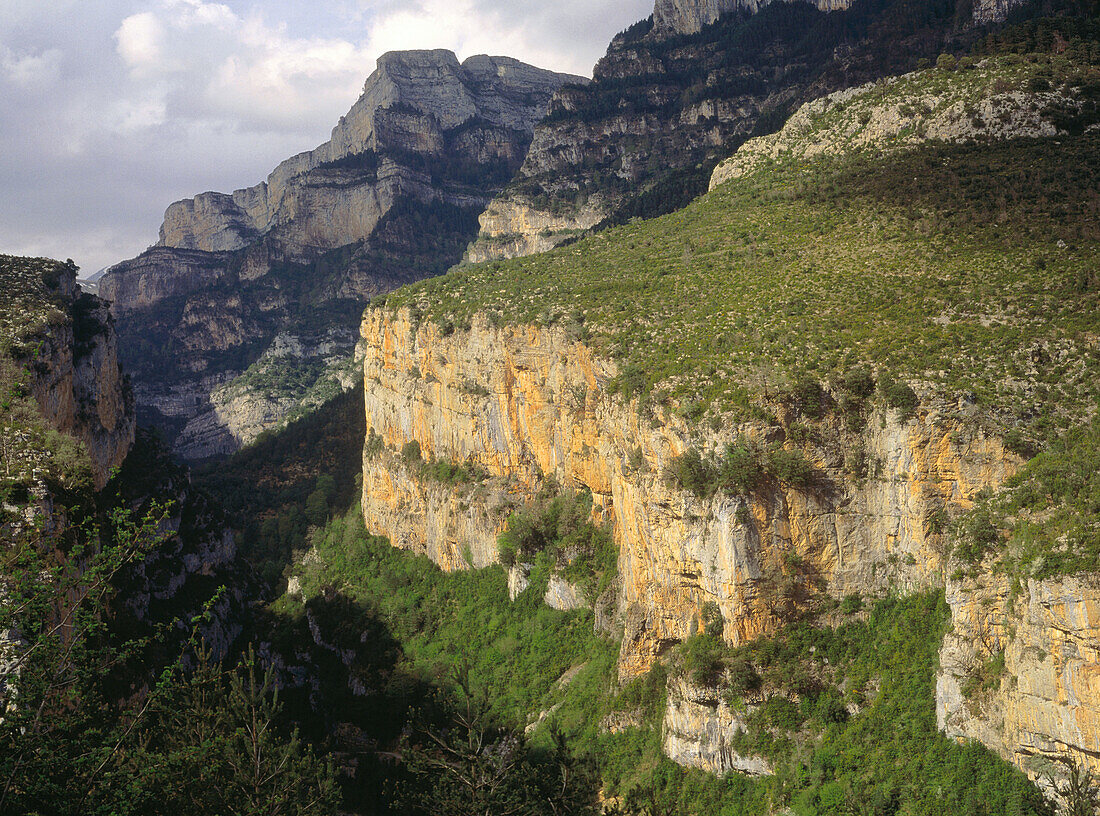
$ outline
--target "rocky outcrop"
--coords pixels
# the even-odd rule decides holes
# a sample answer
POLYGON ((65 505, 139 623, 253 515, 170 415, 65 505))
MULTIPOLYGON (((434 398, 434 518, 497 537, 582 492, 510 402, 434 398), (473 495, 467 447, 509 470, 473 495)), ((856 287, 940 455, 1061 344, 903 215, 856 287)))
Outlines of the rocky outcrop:
POLYGON ((472 263, 502 258, 519 257, 548 251, 568 239, 594 227, 606 217, 606 211, 597 200, 586 203, 579 211, 566 215, 556 215, 536 208, 529 202, 517 197, 493 200, 479 218, 480 231, 478 240, 471 244, 465 258, 472 263))
POLYGON ((947 582, 947 600, 951 609, 951 626, 942 646, 936 686, 937 719, 941 730, 954 737, 977 739, 1045 784, 1045 771, 1063 769, 1066 761, 1100 772, 1100 585, 1092 574, 1043 581, 989 573, 977 578, 958 578, 947 582))
POLYGON ((277 229, 286 241, 304 246, 334 248, 366 237, 393 200, 414 178, 402 178, 409 171, 394 160, 374 166, 361 157, 395 149, 426 155, 453 153, 472 162, 504 161, 515 164, 522 160, 526 137, 545 114, 549 97, 564 81, 579 82, 581 78, 545 71, 506 57, 475 56, 460 64, 452 51, 389 52, 378 59, 377 70, 367 80, 361 97, 333 130, 330 142, 281 163, 262 184, 228 194, 208 193, 170 205, 160 232, 159 246, 218 252, 241 249, 269 230, 277 229))
MULTIPOLYGON (((754 14, 773 0, 656 0, 653 15, 654 32, 659 36, 688 35, 698 33, 702 28, 715 22, 724 14, 740 11, 754 14)), ((845 9, 851 5, 850 0, 813 0, 812 4, 822 11, 833 11, 845 9)), ((802 2, 805 0, 783 0, 791 2, 802 2)))
MULTIPOLYGON (((722 15, 737 12, 755 13, 774 0, 656 0, 653 15, 653 31, 659 36, 691 35, 716 22, 722 15)), ((972 18, 976 24, 987 24, 1005 21, 1011 8, 1021 4, 1024 0, 980 0, 973 5, 972 18)), ((810 2, 822 11, 835 11, 847 9, 851 4, 851 0, 781 0, 785 2, 810 2)))
MULTIPOLYGON (((43 309, 52 309, 52 315, 21 338, 20 344, 25 351, 16 355, 23 360, 30 375, 29 388, 46 423, 56 431, 73 437, 83 443, 90 460, 95 489, 102 488, 115 468, 124 460, 134 440, 135 420, 132 394, 119 366, 114 326, 106 305, 93 295, 81 293, 76 284, 76 270, 73 266, 43 259, 39 264, 46 272, 37 271, 26 280, 8 279, 6 273, 3 281, 7 297, 17 297, 20 289, 43 309)), ((0 263, 7 267, 23 260, 0 256, 0 263)))
POLYGON ((752 712, 747 709, 744 714, 731 710, 727 701, 719 696, 714 689, 695 686, 683 680, 670 682, 663 726, 663 751, 672 760, 682 765, 697 768, 721 775, 733 770, 753 776, 770 775, 773 771, 770 761, 761 756, 740 754, 734 747, 737 736, 749 730, 745 715, 752 712))
POLYGON ((836 156, 853 153, 885 153, 909 148, 932 141, 954 143, 1049 137, 1066 133, 1058 112, 1081 110, 1084 101, 1078 88, 1055 91, 1029 91, 1027 74, 992 57, 968 70, 968 82, 936 83, 943 71, 932 69, 833 93, 803 105, 777 133, 747 141, 734 156, 716 166, 709 185, 711 189, 728 180, 750 174, 776 161, 805 161, 821 156, 836 156))
MULTIPOLYGON (((262 369, 279 335, 307 347, 331 342, 330 328, 346 340, 337 355, 350 358, 356 324, 367 299, 413 281, 443 272, 458 260, 476 230, 476 217, 524 160, 535 124, 545 115, 552 93, 565 82, 584 83, 583 79, 542 70, 505 57, 475 56, 462 63, 449 51, 414 51, 383 54, 357 102, 335 127, 328 143, 283 162, 260 184, 228 194, 208 192, 168 207, 156 247, 107 271, 99 288, 118 317, 125 361, 134 376, 139 410, 176 443, 176 453, 190 459, 226 454, 307 404, 278 392, 239 393, 241 382, 262 380, 262 369)), ((321 390, 331 378, 309 382, 303 392, 321 390)))
POLYGON ((563 485, 590 489, 619 546, 619 616, 624 634, 619 666, 621 678, 635 677, 700 624, 704 603, 715 602, 723 615, 726 637, 736 644, 773 629, 794 606, 821 592, 835 596, 932 585, 942 580, 943 542, 933 519, 945 506, 968 506, 975 491, 1002 482, 1019 463, 999 442, 972 428, 954 406, 926 407, 909 419, 891 410, 874 417, 857 441, 835 427, 841 453, 815 462, 820 474, 811 487, 800 489, 770 480, 747 498, 720 494, 706 501, 669 486, 660 476, 673 457, 692 445, 707 451, 744 433, 759 438, 776 430, 748 425, 717 430, 693 428, 668 412, 650 422, 605 390, 616 368, 559 328, 495 327, 479 316, 468 330, 445 334, 435 323, 414 324, 409 313, 371 309, 363 322, 366 423, 387 450, 365 459, 363 507, 367 528, 404 547, 426 553, 447 570, 493 560, 496 538, 510 507, 535 494, 548 473, 563 485), (397 453, 414 440, 425 457, 475 463, 490 474, 489 484, 462 493, 420 480, 414 471, 394 466, 397 453), (858 442, 879 466, 876 475, 858 479, 844 472, 842 448, 858 442))
POLYGON ((285 333, 278 334, 244 375, 225 381, 211 380, 197 393, 186 394, 150 395, 149 401, 163 416, 177 418, 186 423, 176 439, 175 451, 185 459, 200 460, 228 454, 250 443, 265 430, 276 430, 337 394, 352 389, 360 381, 355 356, 347 351, 354 341, 347 331, 334 328, 319 338, 305 339, 285 333), (203 409, 196 411, 196 399, 203 409))

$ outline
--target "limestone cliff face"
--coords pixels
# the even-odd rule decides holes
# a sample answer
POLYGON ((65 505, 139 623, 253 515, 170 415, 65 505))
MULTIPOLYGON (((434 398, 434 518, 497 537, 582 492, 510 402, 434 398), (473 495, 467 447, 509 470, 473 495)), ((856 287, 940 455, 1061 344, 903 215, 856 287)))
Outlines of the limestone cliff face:
POLYGON ((1056 124, 1056 110, 1080 110, 1084 101, 1078 89, 1035 91, 1027 89, 1027 76, 991 58, 976 65, 969 82, 954 83, 933 89, 937 68, 835 92, 801 106, 779 132, 745 142, 733 156, 717 165, 709 183, 711 189, 728 180, 744 176, 778 160, 801 161, 853 153, 880 154, 903 150, 931 141, 957 143, 1049 137, 1067 133, 1056 124))
MULTIPOLYGON (((139 411, 175 442, 176 453, 192 460, 225 454, 306 404, 282 388, 242 394, 230 385, 264 380, 257 372, 282 335, 303 347, 331 345, 333 335, 344 340, 338 355, 350 359, 358 320, 367 299, 413 281, 443 272, 457 261, 476 230, 476 217, 524 160, 534 126, 545 115, 552 93, 565 82, 583 84, 583 79, 542 70, 505 57, 475 56, 462 63, 450 51, 414 51, 383 54, 356 104, 337 124, 328 143, 282 162, 263 183, 228 194, 208 192, 168 207, 156 247, 107 271, 99 286, 118 317, 125 361, 135 380, 139 411)), ((320 377, 296 391, 312 393, 329 381, 320 377)), ((297 360, 319 358, 308 353, 297 360)))
POLYGON ((670 684, 663 726, 663 751, 670 758, 682 765, 697 768, 721 775, 733 771, 758 776, 772 773, 771 763, 763 757, 738 753, 733 746, 737 733, 748 731, 745 715, 731 710, 727 702, 719 697, 713 689, 695 686, 683 680, 677 680, 670 684))
MULTIPOLYGON (((656 0, 653 13, 653 26, 655 34, 659 36, 688 35, 697 33, 704 27, 717 21, 722 15, 739 11, 755 13, 774 0, 656 0)), ((1005 20, 1009 11, 1024 0, 980 0, 974 4, 972 15, 975 23, 986 24, 1005 20)), ((811 0, 811 4, 823 11, 834 11, 846 9, 851 5, 851 0, 811 0)), ((803 0, 781 0, 785 2, 800 2, 803 0)))
POLYGON ((951 628, 942 646, 936 691, 938 724, 948 735, 977 739, 1027 771, 1033 778, 1039 775, 1043 759, 1071 759, 1095 772, 1100 770, 1100 583, 1091 575, 1039 581, 1032 579, 1019 583, 1004 575, 985 575, 977 579, 950 580, 947 586, 947 599, 951 609, 951 628), (983 669, 997 654, 1003 654, 1003 673, 984 678, 983 669))
POLYGON ((942 580, 942 542, 931 519, 946 505, 967 506, 976 490, 1002 482, 1019 463, 998 441, 971 430, 951 406, 924 409, 909 421, 890 411, 872 419, 861 440, 870 457, 881 464, 878 475, 858 481, 843 472, 844 431, 834 428, 840 452, 816 463, 820 477, 805 491, 772 481, 747 498, 720 495, 705 501, 667 485, 659 475, 673 458, 691 445, 707 450, 744 433, 761 438, 775 429, 747 426, 717 431, 694 429, 668 414, 652 422, 604 391, 616 368, 559 328, 495 327, 479 317, 469 330, 444 335, 435 324, 414 325, 407 312, 369 311, 362 325, 367 424, 390 452, 365 459, 363 505, 368 530, 389 536, 395 544, 425 552, 446 569, 486 563, 495 557, 495 539, 511 506, 534 494, 545 474, 554 474, 563 486, 589 487, 619 546, 619 616, 624 635, 619 667, 622 678, 635 677, 698 626, 705 602, 714 601, 722 612, 727 638, 737 643, 773 629, 801 601, 819 591, 836 596, 932 585, 942 580), (492 476, 491 484, 460 494, 420 480, 388 458, 414 440, 424 455, 456 462, 475 462, 492 476), (631 453, 640 448, 643 466, 631 467, 631 453))
POLYGON ((452 132, 469 123, 485 131, 502 130, 518 134, 518 138, 458 140, 457 152, 469 158, 470 149, 484 151, 482 158, 522 160, 524 137, 545 114, 550 94, 566 81, 583 81, 577 77, 551 73, 505 57, 475 56, 460 64, 453 52, 438 50, 387 53, 378 59, 377 69, 367 80, 361 97, 333 130, 330 142, 281 163, 262 184, 228 194, 208 193, 170 205, 158 241, 161 246, 215 252, 241 249, 261 234, 277 227, 291 241, 309 246, 332 248, 366 237, 403 186, 399 167, 380 168, 375 179, 361 170, 324 167, 370 152, 399 149, 430 155, 445 155, 452 132))
MULTIPOLYGON (((755 13, 773 0, 656 0, 653 15, 654 32, 663 36, 696 34, 705 26, 716 22, 722 14, 740 11, 755 13)), ((850 0, 814 0, 813 5, 823 11, 833 11, 847 8, 851 5, 850 0)), ((803 0, 789 0, 794 3, 803 0)))
POLYGON ((46 421, 57 431, 73 436, 86 446, 92 465, 93 478, 96 489, 102 488, 109 478, 111 471, 122 463, 134 442, 135 418, 132 394, 119 366, 113 323, 105 303, 94 296, 80 293, 75 284, 75 269, 61 272, 53 294, 66 310, 65 320, 48 324, 37 339, 37 350, 30 368, 32 374, 31 391, 46 421))

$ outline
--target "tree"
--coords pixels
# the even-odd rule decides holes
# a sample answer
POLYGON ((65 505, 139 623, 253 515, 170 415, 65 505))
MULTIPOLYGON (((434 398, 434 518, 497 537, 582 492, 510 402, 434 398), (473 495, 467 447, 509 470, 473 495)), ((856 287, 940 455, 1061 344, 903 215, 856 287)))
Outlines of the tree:
POLYGON ((559 733, 552 732, 549 747, 537 750, 527 743, 522 733, 490 723, 485 695, 473 691, 463 678, 457 682, 459 701, 442 724, 421 722, 401 745, 408 776, 396 793, 399 812, 429 816, 592 816, 598 812, 595 796, 598 786, 595 770, 589 762, 572 756, 559 733))

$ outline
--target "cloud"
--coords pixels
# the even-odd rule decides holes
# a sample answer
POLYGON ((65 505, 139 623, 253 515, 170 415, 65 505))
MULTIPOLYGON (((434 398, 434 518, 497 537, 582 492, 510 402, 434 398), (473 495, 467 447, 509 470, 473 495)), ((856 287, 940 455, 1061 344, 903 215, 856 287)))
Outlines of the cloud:
POLYGON ((170 202, 209 189, 228 191, 259 182, 282 159, 319 145, 357 98, 379 55, 388 49, 449 48, 463 58, 479 53, 511 56, 545 68, 587 74, 614 33, 650 13, 652 0, 347 0, 46 0, 0 0, 0 109, 19 113, 0 118, 0 250, 71 257, 89 272, 140 252, 155 239, 162 213, 170 202))
POLYGON ((19 55, 7 47, 0 47, 0 76, 9 83, 24 88, 47 86, 60 80, 60 72, 62 53, 59 49, 49 49, 36 54, 19 55))
POLYGON ((148 70, 161 63, 165 39, 165 28, 154 13, 145 12, 129 16, 124 19, 115 35, 118 53, 131 69, 137 71, 148 70))

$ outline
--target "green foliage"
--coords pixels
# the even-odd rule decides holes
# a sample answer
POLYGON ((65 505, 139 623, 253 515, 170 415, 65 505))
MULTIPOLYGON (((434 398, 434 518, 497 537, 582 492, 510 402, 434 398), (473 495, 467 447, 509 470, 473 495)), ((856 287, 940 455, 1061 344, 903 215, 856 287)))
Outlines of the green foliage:
POLYGON ((560 492, 556 480, 549 478, 531 505, 512 514, 508 519, 505 529, 498 538, 498 556, 505 567, 534 559, 541 554, 556 568, 565 579, 580 584, 590 599, 595 600, 615 575, 618 553, 609 531, 592 522, 592 496, 590 491, 560 492))
POLYGON ((125 600, 116 587, 120 577, 152 555, 166 541, 164 513, 155 506, 140 518, 115 509, 102 525, 91 518, 81 527, 23 525, 9 529, 0 572, 4 577, 5 604, 0 609, 0 627, 19 636, 7 644, 8 657, 0 671, 6 711, 0 727, 0 811, 7 813, 199 814, 213 812, 307 814, 334 813, 333 773, 278 724, 278 704, 269 676, 258 682, 253 658, 227 685, 200 650, 200 668, 188 677, 183 658, 194 644, 205 614, 191 621, 191 639, 158 667, 149 664, 126 684, 127 664, 150 647, 150 639, 117 636, 111 611, 125 600))
POLYGON ((597 805, 597 779, 591 759, 575 758, 559 734, 554 733, 542 746, 530 746, 518 731, 486 725, 485 704, 480 705, 472 693, 463 694, 447 728, 422 725, 401 742, 406 777, 397 787, 396 812, 427 816, 506 813, 520 816, 550 816, 562 813, 593 816, 601 812, 597 805))
MULTIPOLYGON (((748 729, 734 743, 739 753, 769 757, 775 767, 775 777, 748 781, 736 792, 723 790, 719 779, 701 785, 691 803, 671 812, 700 813, 705 801, 711 812, 763 813, 785 808, 798 815, 857 812, 932 814, 946 813, 993 814, 1012 813, 1051 814, 1037 789, 1019 772, 977 744, 960 745, 941 734, 936 727, 934 681, 938 651, 949 614, 940 592, 879 600, 865 619, 851 620, 834 628, 805 620, 789 625, 774 636, 731 649, 697 634, 679 647, 679 660, 703 667, 730 703, 743 711, 748 729), (880 810, 858 810, 878 801, 880 810)), ((667 783, 659 769, 651 777, 632 780, 638 802, 657 795, 667 783)), ((688 775, 682 772, 677 785, 687 784, 688 775)), ((990 662, 990 678, 996 673, 996 660, 990 662)))
POLYGON ((241 553, 270 584, 278 583, 295 550, 305 549, 310 526, 323 524, 330 515, 342 513, 361 488, 362 456, 380 453, 383 440, 376 435, 363 444, 366 434, 362 387, 356 387, 276 432, 262 434, 257 440, 225 461, 205 466, 193 476, 197 486, 215 497, 227 513, 241 553))
MULTIPOLYGON (((836 396, 856 430, 863 427, 871 373, 882 381, 881 402, 908 415, 916 408, 915 384, 931 399, 968 397, 980 407, 978 420, 991 429, 1017 428, 1022 442, 1039 447, 1087 416, 1100 393, 1100 360, 1093 352, 1100 290, 1088 285, 1099 238, 1090 194, 1100 183, 1098 135, 972 144, 926 143, 883 160, 860 152, 792 166, 781 163, 725 183, 674 214, 605 231, 545 254, 462 267, 441 278, 397 291, 387 299, 387 309, 415 306, 433 319, 468 322, 476 310, 495 313, 507 324, 539 323, 545 314, 584 313, 595 351, 618 360, 620 374, 613 387, 627 396, 648 395, 642 406, 662 418, 675 411, 688 418, 717 417, 724 423, 755 418, 770 409, 766 394, 814 381, 837 383, 836 396)), ((702 461, 684 459, 680 482, 704 494, 710 480, 702 461)), ((980 81, 975 72, 932 72, 913 83, 993 82, 996 71, 980 81)), ((809 389, 793 391, 814 414, 822 409, 809 389)))
POLYGON ((994 569, 1041 579, 1097 570, 1100 566, 1100 476, 1100 419, 1071 430, 1026 464, 1006 484, 1006 490, 996 496, 987 496, 958 520, 955 555, 962 564, 973 566, 987 556, 993 556, 994 569))
POLYGON ((401 451, 401 459, 407 465, 414 465, 422 462, 422 456, 420 442, 414 439, 404 444, 401 451))
POLYGON ((723 456, 716 462, 703 456, 693 447, 671 460, 663 475, 666 484, 677 489, 688 491, 701 498, 708 499, 720 489, 729 495, 747 495, 763 487, 769 478, 797 488, 806 488, 812 484, 816 470, 801 451, 774 444, 762 450, 753 442, 742 438, 727 444, 723 456))
POLYGON ((914 391, 907 383, 895 381, 887 377, 883 377, 879 382, 879 389, 887 405, 892 408, 898 409, 905 413, 911 413, 919 404, 919 399, 914 391))
MULTIPOLYGON (((555 682, 569 667, 581 664, 604 648, 603 641, 592 632, 591 611, 558 612, 543 605, 541 593, 529 590, 512 603, 508 599, 506 575, 499 566, 446 574, 425 558, 397 550, 385 540, 367 535, 357 505, 345 517, 334 519, 311 537, 319 560, 299 567, 306 597, 314 597, 323 587, 337 586, 350 599, 374 609, 400 644, 408 663, 406 669, 415 676, 446 681, 454 669, 461 668, 472 691, 485 692, 492 721, 522 727, 526 717, 552 691, 555 682)), ((285 615, 298 607, 296 602, 284 597, 275 610, 285 615)))

